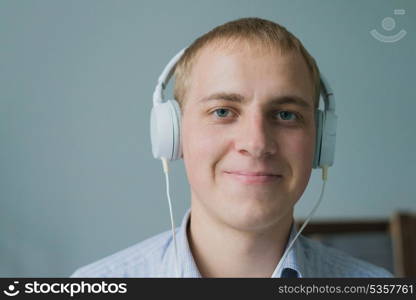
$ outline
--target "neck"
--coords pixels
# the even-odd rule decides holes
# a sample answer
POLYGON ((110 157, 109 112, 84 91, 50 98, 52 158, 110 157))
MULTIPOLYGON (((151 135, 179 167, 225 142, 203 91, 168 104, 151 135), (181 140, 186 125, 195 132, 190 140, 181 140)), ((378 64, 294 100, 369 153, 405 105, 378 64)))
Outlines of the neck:
POLYGON ((190 220, 190 225, 187 232, 190 247, 197 266, 202 277, 271 277, 271 276, 283 254, 288 240, 293 219, 292 212, 268 228, 254 231, 240 230, 227 225, 210 216, 208 212, 198 205, 192 205, 190 220))

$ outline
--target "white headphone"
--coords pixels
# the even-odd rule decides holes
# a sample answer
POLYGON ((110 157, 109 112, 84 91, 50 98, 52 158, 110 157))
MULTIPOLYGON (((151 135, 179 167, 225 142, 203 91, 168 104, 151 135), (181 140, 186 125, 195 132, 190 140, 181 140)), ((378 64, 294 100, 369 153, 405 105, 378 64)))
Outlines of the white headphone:
MULTIPOLYGON (((164 69, 159 78, 153 94, 153 107, 151 113, 151 136, 152 150, 154 158, 159 159, 165 158, 170 161, 176 160, 182 158, 182 152, 180 128, 181 122, 181 112, 178 102, 174 99, 163 102, 163 93, 169 81, 173 74, 176 64, 185 52, 186 48, 184 48, 171 59, 164 69)), ((332 166, 334 161, 336 135, 337 117, 335 113, 335 101, 333 93, 329 85, 320 73, 321 93, 324 103, 324 111, 317 109, 316 114, 317 125, 315 153, 313 164, 313 168, 320 168, 332 166)))

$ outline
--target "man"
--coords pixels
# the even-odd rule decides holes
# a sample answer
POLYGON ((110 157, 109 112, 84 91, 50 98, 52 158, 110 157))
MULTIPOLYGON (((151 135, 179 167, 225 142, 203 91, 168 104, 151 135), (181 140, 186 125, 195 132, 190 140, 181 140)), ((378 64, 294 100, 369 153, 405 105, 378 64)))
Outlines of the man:
MULTIPOLYGON (((293 218, 294 205, 301 197, 309 181, 314 155, 316 132, 315 113, 319 98, 319 72, 315 62, 297 39, 283 27, 270 21, 254 18, 246 18, 227 23, 216 28, 196 40, 186 51, 176 66, 175 96, 182 110, 181 126, 183 159, 191 189, 191 209, 187 212, 177 233, 180 273, 184 277, 269 277, 276 272, 278 277, 391 277, 387 271, 301 236, 296 242, 280 270, 276 268, 288 244, 296 233, 293 218)), ((170 232, 167 231, 74 272, 73 277, 175 277, 173 242, 170 232)))

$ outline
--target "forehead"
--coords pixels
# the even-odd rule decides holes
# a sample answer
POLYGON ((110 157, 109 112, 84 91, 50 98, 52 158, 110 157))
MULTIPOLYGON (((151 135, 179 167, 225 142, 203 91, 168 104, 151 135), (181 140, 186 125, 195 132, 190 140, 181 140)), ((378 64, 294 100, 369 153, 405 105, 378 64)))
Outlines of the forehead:
POLYGON ((231 43, 213 43, 201 49, 195 58, 190 75, 187 101, 195 101, 212 93, 219 93, 224 92, 241 94, 248 97, 261 96, 269 97, 287 93, 297 96, 313 103, 313 85, 307 65, 300 53, 293 51, 283 52, 275 47, 267 47, 257 43, 242 41, 235 41, 231 43))

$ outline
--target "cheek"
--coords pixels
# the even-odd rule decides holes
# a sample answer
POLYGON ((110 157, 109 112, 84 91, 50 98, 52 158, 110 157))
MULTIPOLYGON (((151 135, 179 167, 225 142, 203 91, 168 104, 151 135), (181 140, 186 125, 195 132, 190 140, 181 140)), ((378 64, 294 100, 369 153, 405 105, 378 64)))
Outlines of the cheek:
POLYGON ((293 172, 299 175, 302 174, 309 174, 312 167, 313 160, 314 156, 315 144, 315 135, 310 132, 299 132, 299 133, 288 135, 285 139, 285 146, 284 148, 285 154, 289 161, 292 167, 292 172, 293 172))
POLYGON ((218 131, 203 125, 198 120, 184 119, 182 123, 182 141, 183 157, 189 180, 191 184, 202 180, 206 180, 207 176, 211 176, 211 171, 220 157, 221 149, 222 145, 220 136, 218 131))
POLYGON ((291 192, 294 199, 299 199, 303 193, 308 183, 311 174, 314 155, 314 144, 315 146, 314 134, 308 134, 304 133, 292 134, 288 135, 285 139, 284 153, 282 153, 285 157, 290 169, 290 180, 287 182, 288 188, 291 192))
POLYGON ((193 122, 185 120, 183 123, 182 132, 182 144, 184 157, 191 158, 201 157, 204 153, 209 153, 213 145, 215 145, 214 140, 215 136, 211 135, 209 131, 202 126, 196 122, 193 122))

